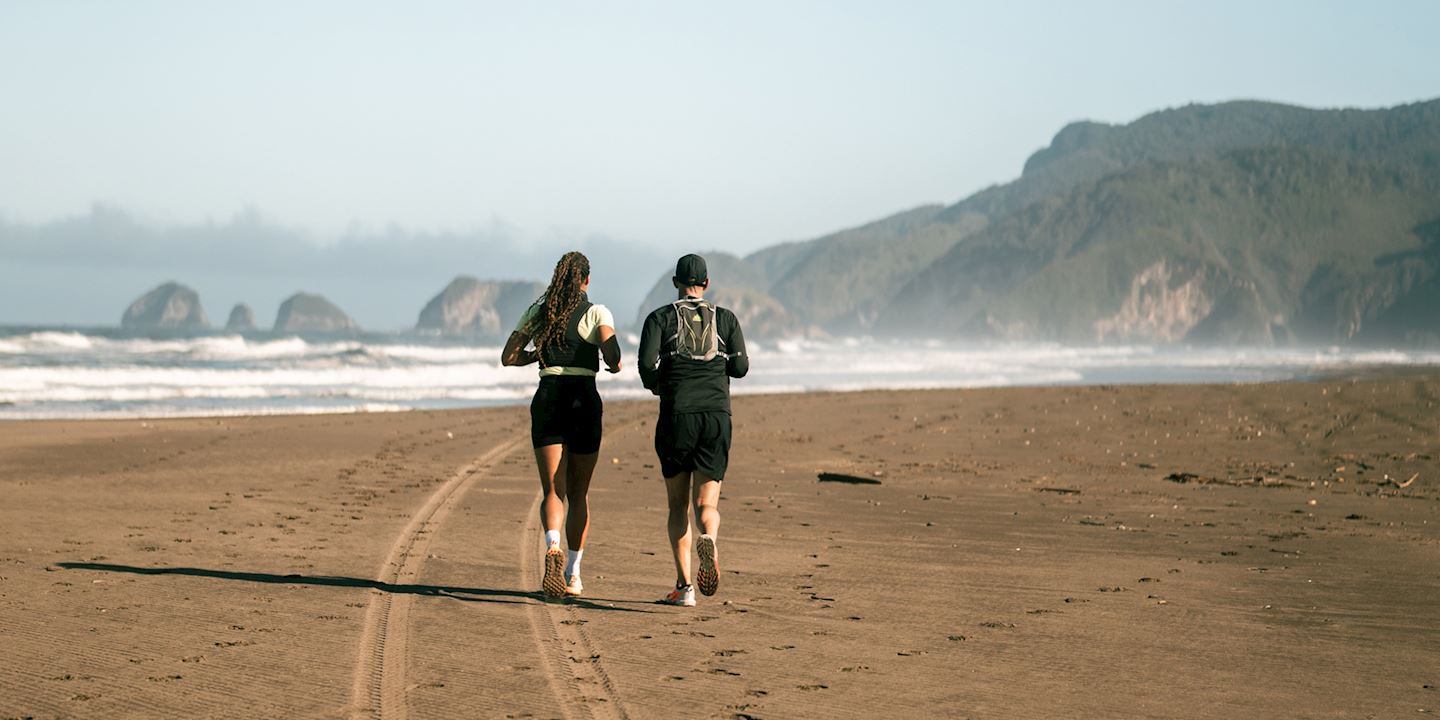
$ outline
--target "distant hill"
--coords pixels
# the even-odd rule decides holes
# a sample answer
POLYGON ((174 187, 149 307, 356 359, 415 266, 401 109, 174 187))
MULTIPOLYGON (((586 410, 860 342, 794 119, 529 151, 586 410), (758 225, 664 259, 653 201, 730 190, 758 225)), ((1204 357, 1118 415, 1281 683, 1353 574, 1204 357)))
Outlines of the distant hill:
POLYGON ((1316 110, 1262 102, 1242 101, 1162 110, 1121 126, 1082 121, 1067 126, 1027 161, 1020 179, 980 191, 948 207, 925 206, 815 240, 774 246, 740 259, 729 282, 773 297, 804 332, 1006 338, 1084 342, 1428 342, 1436 262, 1433 228, 1439 227, 1440 100, 1377 110, 1316 110))
MULTIPOLYGON (((715 289, 742 288, 760 293, 749 293, 753 303, 768 295, 765 305, 783 309, 788 319, 751 330, 744 314, 736 313, 747 333, 756 337, 796 334, 803 331, 853 332, 865 330, 892 295, 919 270, 954 245, 974 225, 933 222, 944 206, 930 205, 906 211, 866 225, 808 241, 770 246, 741 259, 724 252, 704 252, 715 289)), ((667 273, 656 282, 637 315, 640 320, 658 304, 671 302, 676 294, 667 273)))
POLYGON ((1325 343, 1359 340, 1370 321, 1384 317, 1390 305, 1437 278, 1440 246, 1426 236, 1425 223, 1440 216, 1440 166, 1365 162, 1298 147, 1241 150, 1190 162, 1150 162, 1078 186, 1061 196, 1036 202, 957 246, 915 278, 893 300, 879 323, 889 334, 1044 339, 1072 342, 1325 343))
POLYGON ((1311 109, 1266 102, 1236 101, 1212 105, 1191 105, 1152 113, 1123 126, 1084 121, 1065 126, 1048 145, 1028 158, 1021 177, 1015 181, 983 190, 948 208, 939 219, 949 221, 968 212, 997 220, 1038 200, 1062 194, 1079 183, 1091 181, 1147 161, 1183 162, 1246 148, 1299 146, 1367 161, 1436 162, 1440 155, 1439 100, 1379 110, 1339 109, 1311 109))
MULTIPOLYGON (((748 258, 741 258, 729 253, 715 251, 703 253, 713 288, 742 288, 766 292, 769 287, 768 278, 763 268, 752 265, 748 258)), ((667 271, 656 281, 637 310, 634 323, 637 329, 641 326, 646 316, 655 308, 673 302, 678 296, 672 282, 672 272, 667 271)))
MULTIPOLYGON (((704 252, 712 286, 706 297, 713 302, 734 312, 747 336, 753 338, 785 337, 804 333, 805 327, 801 320, 767 292, 771 272, 784 270, 779 255, 792 246, 788 245, 759 257, 753 255, 742 258, 723 252, 704 252)), ((637 311, 633 326, 638 332, 649 312, 672 302, 678 297, 669 273, 665 273, 654 285, 637 311)))
POLYGON ((784 307, 792 309, 806 321, 838 333, 866 332, 895 292, 914 276, 960 240, 984 226, 983 219, 967 215, 958 217, 952 222, 937 220, 944 209, 939 206, 923 206, 860 227, 839 232, 814 241, 771 283, 770 292, 784 307))

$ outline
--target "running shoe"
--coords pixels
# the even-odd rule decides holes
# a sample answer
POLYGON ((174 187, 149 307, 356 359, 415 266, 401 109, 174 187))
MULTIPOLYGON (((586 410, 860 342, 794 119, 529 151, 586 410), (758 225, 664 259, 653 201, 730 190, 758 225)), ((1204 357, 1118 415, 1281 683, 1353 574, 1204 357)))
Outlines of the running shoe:
POLYGON ((542 584, 543 593, 549 598, 559 598, 564 596, 566 592, 566 583, 564 577, 564 572, 566 561, 565 553, 558 547, 550 547, 545 553, 545 569, 542 584))
POLYGON ((670 592, 663 598, 659 602, 663 604, 688 607, 694 607, 696 604, 694 585, 687 585, 685 586, 676 588, 670 592))
POLYGON ((718 588, 719 580, 719 572, 715 537, 703 533, 699 538, 696 545, 699 562, 696 574, 696 582, 701 593, 707 596, 714 595, 718 588))
POLYGON ((583 583, 578 575, 570 576, 568 583, 565 588, 565 595, 572 597, 579 597, 583 592, 583 583))

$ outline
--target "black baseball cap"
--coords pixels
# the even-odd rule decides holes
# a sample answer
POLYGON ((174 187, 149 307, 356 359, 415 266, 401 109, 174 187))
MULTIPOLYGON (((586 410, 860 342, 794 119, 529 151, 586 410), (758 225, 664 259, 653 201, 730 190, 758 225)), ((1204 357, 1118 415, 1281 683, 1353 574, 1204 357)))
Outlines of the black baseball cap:
POLYGON ((674 280, 678 282, 683 286, 698 286, 708 281, 708 272, 705 259, 697 254, 687 254, 678 260, 676 266, 674 280))

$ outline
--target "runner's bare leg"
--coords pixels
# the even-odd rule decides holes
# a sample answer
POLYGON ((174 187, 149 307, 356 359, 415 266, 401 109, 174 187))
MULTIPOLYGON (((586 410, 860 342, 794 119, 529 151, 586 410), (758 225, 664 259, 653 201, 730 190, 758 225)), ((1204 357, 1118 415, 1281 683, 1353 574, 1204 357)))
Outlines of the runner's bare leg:
POLYGON ((566 469, 563 461, 565 457, 562 445, 558 443, 534 448, 541 486, 544 496, 541 506, 541 519, 544 531, 559 530, 565 525, 566 469))
POLYGON ((566 484, 569 505, 565 521, 567 543, 570 550, 583 550, 588 534, 589 521, 588 498, 588 489, 598 458, 598 452, 586 454, 570 454, 567 449, 565 454, 567 471, 566 484))
POLYGON ((683 472, 674 476, 665 478, 668 504, 668 532, 677 573, 677 585, 689 585, 691 581, 690 557, 692 544, 692 535, 690 526, 691 472, 683 472))
POLYGON ((700 529, 701 534, 707 534, 718 539, 718 532, 720 525, 720 514, 718 510, 718 504, 720 496, 721 481, 715 480, 699 472, 694 472, 693 498, 695 518, 695 523, 700 529))

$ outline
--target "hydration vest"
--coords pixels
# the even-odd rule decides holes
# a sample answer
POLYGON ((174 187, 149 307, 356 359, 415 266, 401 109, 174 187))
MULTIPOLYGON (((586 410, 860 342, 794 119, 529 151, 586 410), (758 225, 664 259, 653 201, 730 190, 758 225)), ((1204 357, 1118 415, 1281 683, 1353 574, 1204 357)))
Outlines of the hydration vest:
POLYGON ((565 333, 559 342, 547 347, 541 352, 539 360, 541 368, 556 367, 570 367, 586 369, 599 372, 599 347, 588 342, 579 334, 579 324, 593 304, 583 298, 567 320, 565 333))
POLYGON ((671 303, 676 319, 676 329, 670 340, 673 345, 670 357, 701 361, 708 361, 718 356, 729 358, 721 348, 723 343, 718 336, 716 317, 716 306, 700 298, 686 297, 671 303))

